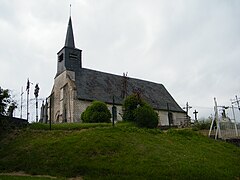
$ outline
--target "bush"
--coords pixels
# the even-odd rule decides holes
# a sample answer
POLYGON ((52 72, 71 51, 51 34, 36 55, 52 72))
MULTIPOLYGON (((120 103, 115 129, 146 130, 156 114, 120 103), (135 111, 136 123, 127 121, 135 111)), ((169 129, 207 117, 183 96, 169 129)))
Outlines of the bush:
MULTIPOLYGON (((192 130, 209 130, 211 125, 211 121, 210 120, 204 121, 205 120, 201 121, 195 122, 192 128, 194 129, 192 130)), ((216 123, 214 122, 213 126, 216 126, 216 123)))
POLYGON ((86 123, 96 123, 107 122, 111 122, 110 117, 111 119, 111 114, 107 107, 108 106, 104 103, 99 101, 95 101, 82 113, 81 117, 82 121, 86 123))
POLYGON ((156 112, 154 111, 152 107, 151 107, 138 96, 140 95, 135 94, 134 95, 128 96, 125 100, 123 104, 124 111, 123 116, 123 120, 125 121, 129 121, 134 122, 140 127, 153 128, 157 127, 158 123, 158 116, 156 112))
POLYGON ((148 105, 143 105, 145 106, 141 106, 134 110, 134 116, 136 124, 140 127, 152 128, 156 128, 158 124, 158 115, 153 109, 153 108, 148 105))
POLYGON ((133 121, 135 120, 134 115, 134 111, 138 106, 142 106, 146 103, 136 94, 134 94, 129 96, 124 100, 123 105, 123 110, 124 108, 123 116, 123 120, 126 121, 133 121))

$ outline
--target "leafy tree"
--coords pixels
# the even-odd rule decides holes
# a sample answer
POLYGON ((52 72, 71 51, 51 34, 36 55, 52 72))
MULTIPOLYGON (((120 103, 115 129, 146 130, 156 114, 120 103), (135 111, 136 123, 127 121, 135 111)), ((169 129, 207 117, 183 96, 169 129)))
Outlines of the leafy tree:
POLYGON ((16 103, 12 98, 10 94, 9 89, 2 89, 0 86, 0 115, 7 115, 12 116, 14 110, 17 106, 16 107, 16 103))
POLYGON ((105 103, 98 101, 94 101, 91 105, 87 107, 85 111, 82 113, 81 118, 83 122, 88 123, 94 123, 107 122, 111 122, 110 117, 111 119, 111 114, 105 103))

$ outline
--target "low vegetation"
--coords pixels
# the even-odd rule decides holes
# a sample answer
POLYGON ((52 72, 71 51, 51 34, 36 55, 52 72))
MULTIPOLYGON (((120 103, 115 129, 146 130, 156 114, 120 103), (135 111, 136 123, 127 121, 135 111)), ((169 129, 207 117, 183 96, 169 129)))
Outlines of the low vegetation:
POLYGON ((148 129, 135 127, 133 124, 125 123, 117 123, 114 128, 107 123, 103 124, 100 123, 96 124, 76 124, 52 125, 55 130, 49 131, 45 129, 45 125, 34 124, 24 130, 14 131, 10 134, 6 135, 0 139, 0 172, 17 172, 22 171, 28 174, 37 175, 48 175, 61 178, 70 177, 82 177, 85 179, 240 179, 240 148, 230 144, 213 140, 203 136, 191 130, 170 130, 163 132, 158 129, 148 129))
MULTIPOLYGON (((51 130, 62 130, 66 131, 73 130, 78 130, 94 128, 111 127, 112 125, 108 123, 64 123, 60 124, 52 124, 51 126, 51 130)), ((32 130, 50 130, 50 126, 49 124, 37 123, 31 123, 28 128, 32 130)))
POLYGON ((16 109, 17 105, 16 101, 13 99, 9 89, 5 89, 1 88, 1 85, 0 87, 0 115, 4 115, 11 116, 13 115, 13 111, 16 109))
POLYGON ((110 123, 111 121, 111 114, 107 106, 104 102, 97 101, 93 101, 93 103, 89 106, 86 109, 83 113, 82 112, 81 118, 84 123, 104 123, 102 122, 110 123))
POLYGON ((140 127, 151 128, 156 128, 158 124, 158 117, 157 113, 153 110, 153 108, 141 99, 139 94, 135 94, 128 96, 125 100, 123 104, 123 110, 124 108, 123 117, 124 121, 133 122, 138 126, 140 127))
MULTIPOLYGON (((192 128, 194 128, 192 129, 196 131, 201 130, 209 130, 210 128, 212 119, 210 118, 206 119, 201 119, 193 124, 192 128)), ((216 126, 215 120, 213 126, 216 126)))
POLYGON ((153 108, 148 105, 144 105, 139 107, 134 111, 134 115, 135 121, 139 127, 152 128, 156 128, 158 124, 158 114, 155 112, 154 112, 153 108))

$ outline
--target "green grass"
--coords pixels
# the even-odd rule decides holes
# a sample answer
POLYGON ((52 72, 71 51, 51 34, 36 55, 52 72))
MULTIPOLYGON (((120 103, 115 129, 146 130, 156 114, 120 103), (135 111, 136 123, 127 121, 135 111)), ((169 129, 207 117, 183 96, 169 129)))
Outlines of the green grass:
MULTIPOLYGON (((62 124, 52 124, 51 127, 52 130, 79 130, 93 128, 110 127, 113 125, 110 123, 64 123, 62 124)), ((37 123, 33 123, 29 125, 29 129, 36 130, 50 130, 50 126, 49 124, 37 123)))
POLYGON ((0 180, 53 180, 53 178, 41 177, 27 176, 23 176, 9 175, 0 175, 0 180))
POLYGON ((165 132, 155 129, 141 129, 128 124, 121 123, 112 128, 110 124, 96 125, 76 124, 78 125, 55 125, 54 131, 40 130, 39 125, 32 125, 27 130, 15 131, 0 140, 0 172, 14 172, 23 171, 30 174, 47 175, 58 177, 73 177, 80 176, 86 179, 240 179, 240 148, 230 144, 209 139, 201 135, 190 130, 170 130, 165 132))

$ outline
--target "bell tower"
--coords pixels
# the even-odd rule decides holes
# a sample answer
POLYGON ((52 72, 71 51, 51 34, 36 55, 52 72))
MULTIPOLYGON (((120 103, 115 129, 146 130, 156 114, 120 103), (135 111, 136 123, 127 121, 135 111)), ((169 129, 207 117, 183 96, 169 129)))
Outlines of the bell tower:
POLYGON ((81 62, 82 54, 81 56, 82 50, 75 48, 74 38, 72 24, 71 16, 70 15, 69 19, 66 37, 65 42, 65 46, 57 53, 58 59, 57 68, 57 72, 56 77, 66 70, 72 71, 76 71, 82 68, 82 60, 81 62))

